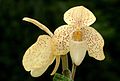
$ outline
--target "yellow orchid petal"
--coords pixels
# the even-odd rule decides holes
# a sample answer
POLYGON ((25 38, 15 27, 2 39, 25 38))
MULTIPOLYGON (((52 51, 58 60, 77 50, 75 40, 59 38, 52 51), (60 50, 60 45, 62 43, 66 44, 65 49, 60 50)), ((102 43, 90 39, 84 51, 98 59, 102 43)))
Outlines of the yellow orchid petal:
POLYGON ((25 17, 24 16, 23 20, 34 24, 47 33, 48 33, 52 38, 53 34, 47 27, 36 20, 31 18, 25 17))
POLYGON ((56 49, 55 48, 56 53, 54 54, 60 55, 64 55, 68 53, 69 51, 69 43, 70 37, 70 33, 71 33, 76 29, 74 27, 67 25, 63 25, 61 26, 56 29, 52 38, 54 42, 54 46, 56 49))
POLYGON ((60 55, 56 56, 56 64, 52 73, 50 74, 53 75, 54 75, 58 69, 60 62, 60 56, 58 56, 60 55))
POLYGON ((47 70, 48 66, 43 67, 34 69, 32 69, 30 73, 32 77, 39 77, 40 76, 47 70))
POLYGON ((103 60, 105 57, 103 52, 104 40, 102 37, 94 28, 90 27, 85 27, 81 28, 81 30, 83 34, 83 40, 86 40, 87 41, 88 51, 89 56, 93 57, 98 60, 103 60))
POLYGON ((40 68, 45 69, 42 67, 48 66, 52 63, 54 59, 53 50, 52 40, 50 36, 46 35, 40 35, 35 43, 29 48, 28 48, 23 57, 23 58, 22 62, 24 67, 26 71, 29 71, 35 68, 40 68))
POLYGON ((78 7, 74 7, 70 9, 64 13, 64 20, 67 24, 72 25, 81 26, 79 27, 85 26, 89 26, 95 22, 96 18, 92 12, 88 9, 83 6, 76 6, 78 7))

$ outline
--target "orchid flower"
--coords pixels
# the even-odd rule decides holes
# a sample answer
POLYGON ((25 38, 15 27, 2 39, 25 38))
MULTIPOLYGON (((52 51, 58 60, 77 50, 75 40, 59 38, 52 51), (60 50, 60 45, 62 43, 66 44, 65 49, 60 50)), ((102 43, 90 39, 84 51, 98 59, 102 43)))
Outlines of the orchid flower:
POLYGON ((57 52, 53 51, 56 49, 53 46, 53 42, 52 38, 53 34, 46 26, 37 21, 31 18, 25 17, 24 16, 23 20, 26 21, 30 22, 34 24, 44 31, 50 35, 40 35, 37 40, 32 46, 28 48, 23 57, 23 58, 22 62, 24 67, 26 71, 30 71, 30 72, 33 77, 37 77, 42 75, 53 62, 56 58, 56 64, 54 69, 52 73, 51 74, 51 75, 55 74, 56 70, 57 71, 60 61, 60 56, 55 54, 57 52))
POLYGON ((70 50, 70 55, 73 63, 77 64, 75 65, 80 65, 85 56, 87 50, 89 55, 89 56, 94 58, 98 60, 103 60, 105 57, 103 51, 104 41, 102 37, 94 28, 90 27, 89 26, 95 22, 96 18, 92 12, 86 8, 82 6, 76 6, 78 7, 74 7, 70 9, 64 13, 64 20, 67 24, 68 25, 63 25, 57 28, 54 33, 53 38, 55 44, 54 45, 56 46, 53 46, 57 49, 56 52, 57 52, 56 54, 64 55, 68 53, 70 50))
POLYGON ((38 21, 27 17, 23 18, 24 21, 27 21, 32 23, 39 27, 41 29, 45 31, 48 35, 40 35, 37 40, 32 46, 28 48, 23 57, 22 63, 26 71, 30 71, 32 76, 35 77, 41 76, 53 62, 56 58, 56 64, 54 69, 52 73, 50 74, 52 75, 56 72, 60 63, 60 55, 66 55, 70 50, 70 55, 72 60, 76 65, 80 65, 80 64, 84 58, 87 50, 89 55, 89 56, 93 57, 98 60, 103 60, 105 57, 103 51, 104 41, 102 37, 94 28, 90 27, 89 26, 94 23, 96 19, 92 12, 90 11, 86 8, 82 6, 76 6, 78 7, 74 7, 65 12, 64 17, 64 21, 68 24, 58 27, 54 32, 54 34, 44 25, 39 22, 38 21))

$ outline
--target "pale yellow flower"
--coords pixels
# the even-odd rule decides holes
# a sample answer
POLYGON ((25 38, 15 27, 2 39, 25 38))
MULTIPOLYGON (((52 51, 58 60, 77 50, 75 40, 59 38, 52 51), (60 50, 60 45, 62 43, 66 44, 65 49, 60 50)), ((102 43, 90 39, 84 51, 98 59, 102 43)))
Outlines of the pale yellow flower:
POLYGON ((23 58, 22 62, 24 67, 26 71, 30 71, 30 72, 33 77, 37 77, 42 75, 53 62, 55 59, 56 57, 56 64, 54 69, 52 73, 50 74, 52 75, 57 71, 60 61, 60 56, 55 54, 57 52, 53 51, 55 50, 53 43, 52 37, 53 35, 51 31, 44 25, 33 19, 26 17, 24 17, 23 20, 26 21, 30 22, 36 25, 41 29, 48 33, 50 35, 40 35, 37 40, 32 46, 28 48, 23 57, 23 58))
POLYGON ((80 65, 80 64, 85 56, 87 50, 90 57, 93 57, 98 60, 103 60, 105 57, 103 51, 104 41, 102 37, 94 28, 90 27, 89 26, 95 22, 96 18, 92 12, 86 8, 82 6, 76 6, 78 7, 74 7, 65 12, 64 17, 64 21, 69 25, 65 25, 61 26, 55 30, 53 37, 54 43, 55 43, 54 45, 56 46, 53 46, 57 49, 56 51, 57 53, 56 54, 64 55, 68 53, 70 50, 70 53, 73 63, 77 64, 75 65, 80 65), (78 40, 74 39, 73 40, 73 36, 75 32, 79 32, 80 34, 81 35, 77 34, 75 35, 78 40), (76 35, 77 35, 79 36, 77 36, 76 35))
POLYGON ((54 34, 45 26, 37 21, 33 19, 25 17, 23 20, 30 22, 36 25, 41 29, 48 33, 50 35, 41 35, 39 36, 37 41, 26 51, 24 56, 23 57, 23 65, 26 71, 31 71, 31 75, 34 77, 37 77, 42 75, 53 62, 56 58, 56 64, 54 69, 51 75, 52 75, 57 71, 60 61, 60 55, 66 55, 70 50, 70 54, 73 62, 74 63, 79 66, 85 56, 87 50, 89 54, 89 56, 93 57, 98 60, 103 60, 105 57, 103 53, 103 51, 104 41, 102 37, 94 28, 90 27, 87 27, 94 23, 96 19, 92 12, 82 6, 76 6, 78 7, 74 7, 65 12, 64 16, 64 20, 67 24, 68 25, 63 25, 59 27, 55 30, 54 34))

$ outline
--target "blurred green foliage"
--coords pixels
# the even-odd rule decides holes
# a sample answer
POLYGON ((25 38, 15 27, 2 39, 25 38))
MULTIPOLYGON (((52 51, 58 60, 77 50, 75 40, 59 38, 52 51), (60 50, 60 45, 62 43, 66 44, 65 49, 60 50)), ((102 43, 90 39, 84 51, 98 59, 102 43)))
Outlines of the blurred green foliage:
MULTIPOLYGON (((92 11, 95 15, 97 17, 97 21, 92 25, 95 29, 101 33, 105 40, 105 45, 104 49, 106 57, 107 58, 103 61, 98 61, 92 58, 91 58, 87 55, 82 63, 77 69, 76 75, 75 77, 75 81, 120 81, 120 58, 119 60, 120 47, 120 4, 119 6, 120 0, 0 0, 0 53, 0 69, 0 81, 52 81, 53 76, 49 75, 52 70, 54 66, 54 64, 41 76, 37 78, 32 78, 29 73, 25 71, 22 65, 22 58, 26 49, 34 43, 39 35, 41 34, 45 34, 45 32, 44 32, 37 27, 29 23, 25 22, 22 21, 22 18, 26 16, 29 17, 36 19, 47 26, 52 32, 59 26, 65 24, 63 20, 63 16, 64 12, 70 8, 78 5, 82 5, 86 7, 92 11)), ((61 72, 61 65, 58 71, 59 72, 61 72)), ((69 60, 71 64, 71 60, 69 59, 69 60)))
POLYGON ((53 76, 53 81, 74 81, 72 80, 71 80, 67 77, 61 74, 55 73, 54 78, 53 76))

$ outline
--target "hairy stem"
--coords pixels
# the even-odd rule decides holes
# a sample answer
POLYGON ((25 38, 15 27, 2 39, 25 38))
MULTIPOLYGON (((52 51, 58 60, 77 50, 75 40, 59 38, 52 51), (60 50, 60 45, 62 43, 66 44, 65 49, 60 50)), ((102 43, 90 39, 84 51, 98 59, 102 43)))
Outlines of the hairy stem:
POLYGON ((67 78, 73 79, 71 77, 71 73, 69 69, 67 68, 69 68, 68 65, 68 59, 67 55, 63 55, 61 56, 62 62, 62 68, 63 72, 62 72, 64 76, 69 77, 67 78))
POLYGON ((61 56, 62 62, 62 67, 63 71, 68 69, 68 59, 67 55, 63 55, 61 56))
POLYGON ((74 80, 76 70, 77 66, 73 63, 72 68, 72 79, 74 80))

